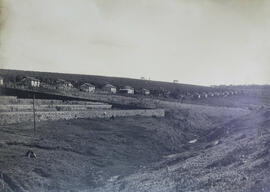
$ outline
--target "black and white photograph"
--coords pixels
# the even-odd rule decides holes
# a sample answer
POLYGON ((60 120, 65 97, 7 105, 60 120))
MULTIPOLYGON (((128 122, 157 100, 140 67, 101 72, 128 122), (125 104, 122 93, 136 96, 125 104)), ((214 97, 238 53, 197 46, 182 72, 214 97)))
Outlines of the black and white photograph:
POLYGON ((0 0, 0 192, 270 192, 270 0, 0 0))

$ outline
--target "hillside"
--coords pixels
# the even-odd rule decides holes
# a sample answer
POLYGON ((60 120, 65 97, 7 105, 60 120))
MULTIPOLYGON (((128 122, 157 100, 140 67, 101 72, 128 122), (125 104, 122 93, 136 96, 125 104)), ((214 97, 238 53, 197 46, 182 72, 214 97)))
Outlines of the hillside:
MULTIPOLYGON (((85 93, 88 97, 83 97, 86 101, 79 101, 79 92, 76 88, 74 92, 77 96, 74 101, 66 101, 67 92, 57 98, 41 92, 37 89, 21 90, 15 87, 2 89, 12 89, 15 96, 20 96, 20 91, 29 96, 31 100, 14 97, 8 97, 12 102, 3 99, 1 108, 2 114, 7 112, 12 120, 15 113, 22 113, 29 114, 29 119, 25 119, 19 123, 10 122, 0 126, 0 191, 11 192, 57 191, 136 192, 146 192, 219 191, 248 191, 253 192, 270 191, 270 174, 269 169, 270 155, 270 91, 269 87, 259 87, 245 87, 245 94, 186 100, 180 100, 169 98, 152 98, 147 96, 133 97, 125 95, 85 93), (162 108, 162 116, 153 115, 141 116, 135 115, 122 117, 109 115, 112 111, 118 109, 114 100, 128 107, 140 103, 152 104, 157 108, 162 108), (63 117, 58 120, 36 121, 36 130, 34 134, 32 119, 32 105, 31 90, 36 91, 37 110, 36 114, 52 112, 52 117, 64 110, 70 118, 63 117), (100 109, 99 113, 104 119, 89 119, 93 112, 89 108, 98 108, 101 103, 96 102, 104 97, 103 101, 114 104, 113 106, 102 102, 102 108, 109 107, 111 111, 100 109), (37 158, 31 158, 26 155, 29 150, 34 152, 37 158), (77 110, 82 110, 86 116, 75 113, 71 116, 77 110), (95 102, 88 101, 94 98, 95 102)), ((70 80, 74 82, 85 81, 101 86, 107 82, 119 86, 128 84, 137 88, 145 87, 149 89, 189 91, 206 91, 214 88, 207 87, 142 80, 95 76, 7 70, 1 70, 1 75, 11 81, 18 76, 32 76, 44 80, 49 80, 52 84, 58 78, 70 80)), ((51 89, 52 93, 56 94, 56 90, 51 89)), ((243 88, 234 87, 238 90, 243 88)))
POLYGON ((148 167, 140 169, 139 171, 125 178, 121 178, 109 183, 105 186, 94 191, 106 191, 115 192, 119 191, 128 192, 132 191, 141 192, 145 191, 152 192, 159 192, 204 191, 232 191, 255 192, 270 191, 270 126, 270 109, 267 110, 257 111, 250 114, 230 121, 224 124, 222 129, 213 130, 212 134, 208 135, 205 139, 197 142, 191 150, 164 156, 162 160, 148 167))
POLYGON ((32 71, 12 70, 0 69, 0 74, 8 78, 13 79, 18 75, 21 76, 29 76, 38 78, 42 79, 45 78, 54 79, 52 80, 60 79, 64 79, 73 82, 88 82, 93 84, 99 88, 103 86, 108 83, 112 84, 118 87, 129 85, 135 88, 136 89, 144 88, 152 90, 165 90, 172 91, 177 89, 181 89, 183 91, 198 91, 204 89, 202 90, 208 91, 206 90, 211 90, 212 88, 204 86, 200 86, 184 84, 176 83, 172 83, 157 81, 143 80, 126 78, 98 76, 90 75, 68 74, 60 73, 40 72, 36 71, 32 71))

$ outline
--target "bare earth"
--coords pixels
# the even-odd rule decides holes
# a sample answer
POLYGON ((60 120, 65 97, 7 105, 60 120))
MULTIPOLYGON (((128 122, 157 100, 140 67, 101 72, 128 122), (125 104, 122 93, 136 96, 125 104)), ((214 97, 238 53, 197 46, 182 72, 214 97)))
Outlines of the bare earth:
POLYGON ((235 109, 198 107, 188 105, 184 107, 178 106, 171 106, 167 110, 165 118, 139 117, 117 118, 113 120, 98 120, 83 119, 63 121, 38 122, 36 135, 33 134, 33 122, 6 126, 0 126, 0 191, 99 191, 152 192, 211 191, 270 191, 270 171, 269 167, 270 149, 270 109, 265 108, 248 111, 235 109), (30 149, 36 154, 37 159, 25 157, 26 152, 30 149))

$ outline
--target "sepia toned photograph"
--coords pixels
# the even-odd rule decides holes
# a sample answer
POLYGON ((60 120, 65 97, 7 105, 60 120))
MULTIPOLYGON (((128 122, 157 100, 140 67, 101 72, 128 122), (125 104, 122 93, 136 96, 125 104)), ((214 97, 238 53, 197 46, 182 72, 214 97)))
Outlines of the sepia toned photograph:
POLYGON ((270 0, 0 0, 0 192, 270 192, 270 0))

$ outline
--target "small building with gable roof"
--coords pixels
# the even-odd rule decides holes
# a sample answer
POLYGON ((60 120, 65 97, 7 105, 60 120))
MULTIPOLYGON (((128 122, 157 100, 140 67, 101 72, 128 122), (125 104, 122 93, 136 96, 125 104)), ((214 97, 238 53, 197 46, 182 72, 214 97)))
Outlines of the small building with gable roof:
POLYGON ((81 91, 87 92, 91 93, 95 91, 95 86, 93 84, 87 83, 85 83, 81 85, 80 88, 81 91))
POLYGON ((1 87, 4 83, 4 79, 1 75, 0 77, 0 85, 1 87))
POLYGON ((36 79, 37 78, 26 76, 28 77, 24 77, 20 82, 22 85, 32 87, 40 87, 40 80, 36 79))
POLYGON ((129 94, 134 94, 134 88, 130 86, 125 86, 121 88, 120 87, 119 92, 129 94))
POLYGON ((143 88, 136 90, 136 93, 144 95, 150 95, 150 90, 143 88))
POLYGON ((102 90, 106 92, 115 94, 117 92, 117 88, 111 84, 107 84, 103 86, 102 89, 102 90))

